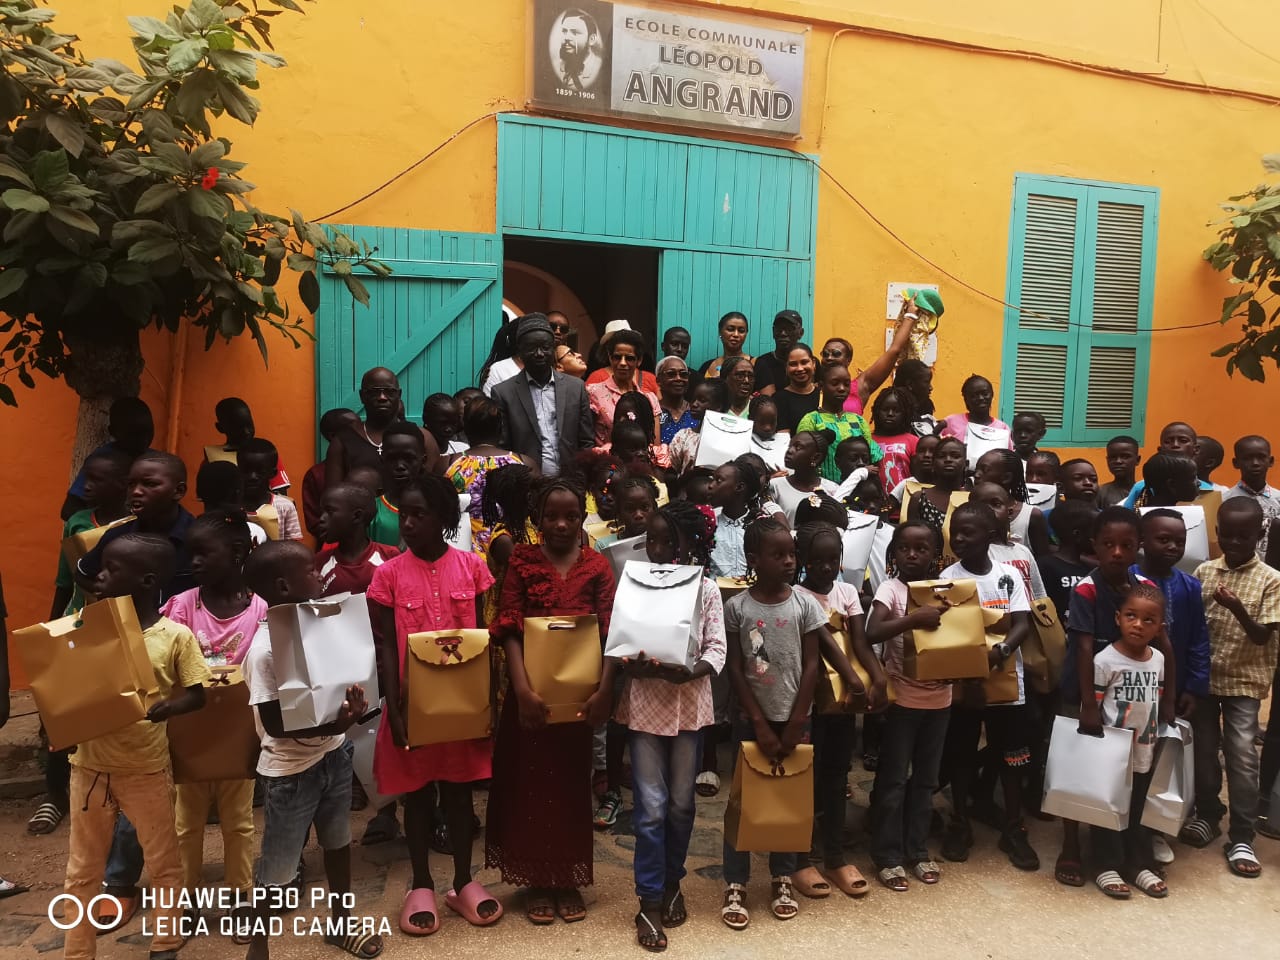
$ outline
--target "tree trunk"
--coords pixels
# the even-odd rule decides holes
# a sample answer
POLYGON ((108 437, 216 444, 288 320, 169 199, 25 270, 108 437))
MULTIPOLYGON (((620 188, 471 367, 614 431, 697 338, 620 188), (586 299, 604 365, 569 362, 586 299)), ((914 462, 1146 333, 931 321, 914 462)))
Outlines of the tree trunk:
POLYGON ((111 404, 119 397, 138 395, 143 362, 139 341, 136 334, 124 340, 103 341, 92 337, 67 333, 63 338, 69 351, 64 370, 65 380, 80 396, 76 434, 71 454, 70 475, 73 481, 86 456, 108 439, 108 416, 111 404))

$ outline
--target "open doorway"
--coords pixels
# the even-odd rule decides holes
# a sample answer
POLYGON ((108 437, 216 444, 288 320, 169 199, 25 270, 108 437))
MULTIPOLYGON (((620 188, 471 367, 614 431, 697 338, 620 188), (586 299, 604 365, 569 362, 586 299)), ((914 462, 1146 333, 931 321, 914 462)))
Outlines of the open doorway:
POLYGON ((558 310, 566 315, 577 336, 576 348, 590 360, 592 348, 610 320, 625 319, 644 336, 650 357, 645 367, 652 370, 652 356, 657 354, 658 250, 650 247, 539 240, 509 236, 504 238, 503 295, 506 302, 523 312, 558 310))

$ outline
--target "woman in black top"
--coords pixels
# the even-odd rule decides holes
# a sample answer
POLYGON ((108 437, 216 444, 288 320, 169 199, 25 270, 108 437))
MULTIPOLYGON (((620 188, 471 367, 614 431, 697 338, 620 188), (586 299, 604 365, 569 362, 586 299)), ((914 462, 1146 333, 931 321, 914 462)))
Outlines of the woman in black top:
POLYGON ((805 415, 818 409, 820 392, 815 381, 816 363, 813 353, 807 345, 797 344, 787 355, 786 369, 788 382, 784 388, 773 393, 778 410, 778 430, 794 434, 800 421, 805 415))

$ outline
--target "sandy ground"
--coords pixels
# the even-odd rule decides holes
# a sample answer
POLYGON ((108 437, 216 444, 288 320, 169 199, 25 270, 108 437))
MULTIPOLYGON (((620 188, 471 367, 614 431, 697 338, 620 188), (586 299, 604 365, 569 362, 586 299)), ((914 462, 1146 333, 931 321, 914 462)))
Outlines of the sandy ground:
MULTIPOLYGON (((1053 882, 1051 871, 1060 833, 1055 823, 1032 822, 1032 841, 1045 863, 1037 873, 1016 872, 997 849, 995 832, 977 824, 977 846, 967 864, 944 864, 943 882, 931 889, 914 882, 907 894, 894 894, 876 884, 865 900, 852 901, 837 892, 826 901, 803 901, 799 917, 782 924, 767 914, 767 866, 757 858, 749 903, 754 916, 749 930, 735 934, 720 923, 720 830, 724 794, 714 800, 701 800, 685 886, 691 919, 670 934, 669 956, 721 960, 793 956, 881 955, 911 947, 940 958, 1111 958, 1117 955, 1175 958, 1222 954, 1226 946, 1242 957, 1274 957, 1280 940, 1280 843, 1259 837, 1257 848, 1265 873, 1255 881, 1229 875, 1218 843, 1198 852, 1175 844, 1178 860, 1169 870, 1170 898, 1159 902, 1136 894, 1130 902, 1110 902, 1092 887, 1071 890, 1053 882)), ((385 958, 443 953, 452 958, 550 958, 642 955, 634 940, 630 820, 626 813, 612 832, 596 835, 594 887, 586 892, 590 916, 582 923, 533 928, 522 916, 523 896, 498 882, 493 870, 478 875, 503 902, 509 914, 493 927, 475 930, 447 911, 441 932, 423 942, 396 932, 386 941, 385 958)), ((0 802, 0 874, 31 886, 30 893, 0 901, 0 959, 15 960, 61 954, 62 936, 46 918, 49 900, 60 891, 65 864, 68 822, 48 837, 29 837, 24 824, 38 800, 0 802)), ((352 849, 359 914, 395 921, 410 872, 406 848, 402 841, 352 849)), ((870 877, 863 827, 871 775, 854 767, 849 857, 870 877)), ((144 958, 147 947, 141 918, 97 941, 102 960, 144 958)), ((315 937, 286 934, 271 943, 274 958, 343 957, 315 937)), ((184 960, 241 957, 244 951, 215 932, 192 940, 182 952, 184 960)), ((221 838, 216 825, 206 831, 206 876, 214 882, 220 874, 221 838)), ((319 851, 313 846, 306 851, 307 885, 323 884, 319 851)), ((433 856, 433 869, 440 889, 447 887, 450 869, 445 857, 433 856)), ((8 744, 30 733, 17 721, 0 736, 8 744)), ((353 813, 353 833, 358 839, 371 812, 353 813)), ((305 909, 284 919, 286 931, 315 913, 305 909)))

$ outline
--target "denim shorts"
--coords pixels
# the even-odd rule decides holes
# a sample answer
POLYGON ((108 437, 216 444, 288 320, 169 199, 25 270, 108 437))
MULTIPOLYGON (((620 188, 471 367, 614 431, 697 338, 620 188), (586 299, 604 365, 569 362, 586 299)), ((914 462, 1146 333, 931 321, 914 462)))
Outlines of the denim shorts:
POLYGON ((294 878, 311 827, 314 823, 319 846, 326 851, 341 849, 351 844, 350 820, 353 746, 346 740, 341 747, 331 750, 309 768, 298 773, 281 777, 262 777, 264 789, 264 824, 257 882, 260 886, 284 886, 294 878))

